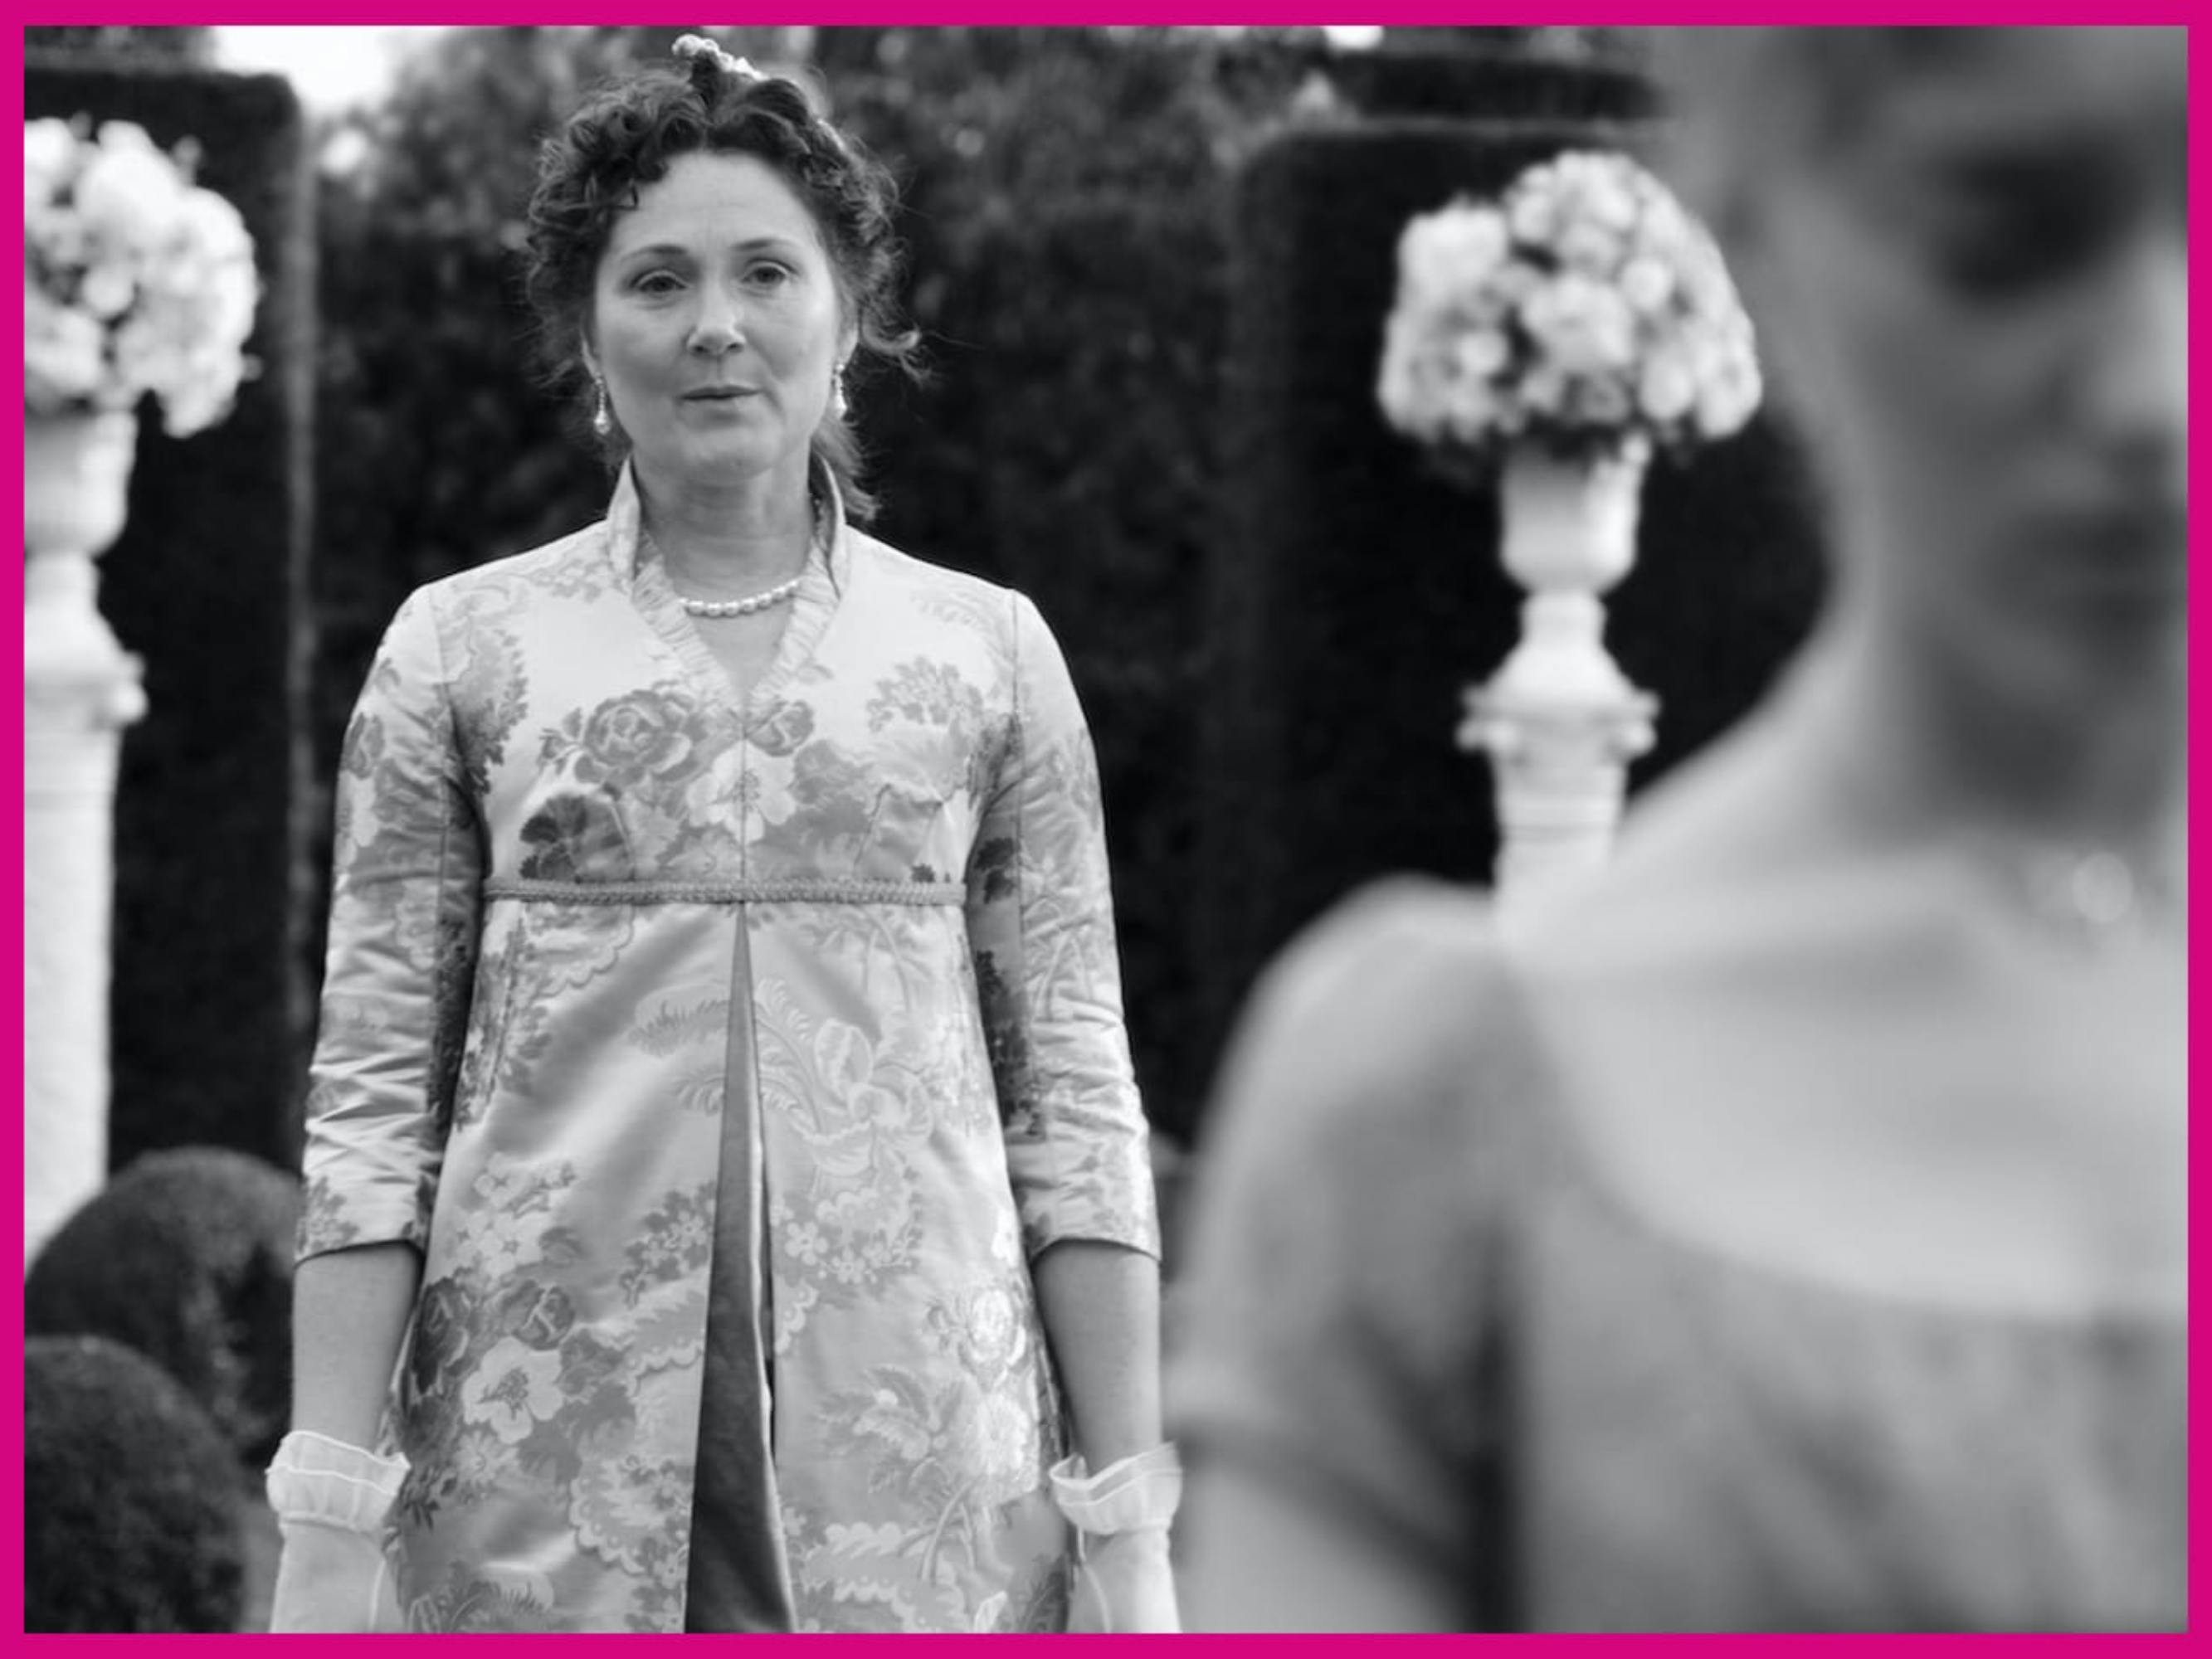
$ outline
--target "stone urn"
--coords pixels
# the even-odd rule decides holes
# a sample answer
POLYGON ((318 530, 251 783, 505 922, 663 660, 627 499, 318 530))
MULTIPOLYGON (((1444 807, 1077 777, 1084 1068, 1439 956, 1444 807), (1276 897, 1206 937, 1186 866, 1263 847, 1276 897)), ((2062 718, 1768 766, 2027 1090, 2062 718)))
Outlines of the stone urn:
POLYGON ((1595 866, 1606 858, 1625 802, 1626 763, 1651 745, 1656 699, 1630 684, 1605 647, 1603 595, 1632 568, 1646 453, 1641 449, 1565 457, 1535 443, 1522 442, 1507 450, 1499 476, 1500 557, 1509 574, 1525 589, 1521 638, 1492 679, 1467 693, 1460 746, 1487 752, 1493 766, 1500 836, 1496 884, 1501 902, 1509 905, 1555 875, 1595 866))

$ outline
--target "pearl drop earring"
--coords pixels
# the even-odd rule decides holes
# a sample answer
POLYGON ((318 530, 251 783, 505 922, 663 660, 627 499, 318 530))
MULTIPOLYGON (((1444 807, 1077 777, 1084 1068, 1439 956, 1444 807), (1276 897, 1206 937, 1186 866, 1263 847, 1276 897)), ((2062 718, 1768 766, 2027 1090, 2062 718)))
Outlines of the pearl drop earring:
POLYGON ((613 430, 613 422, 605 381, 596 375, 592 376, 595 396, 595 407, 591 420, 592 429, 601 440, 609 437, 613 430))

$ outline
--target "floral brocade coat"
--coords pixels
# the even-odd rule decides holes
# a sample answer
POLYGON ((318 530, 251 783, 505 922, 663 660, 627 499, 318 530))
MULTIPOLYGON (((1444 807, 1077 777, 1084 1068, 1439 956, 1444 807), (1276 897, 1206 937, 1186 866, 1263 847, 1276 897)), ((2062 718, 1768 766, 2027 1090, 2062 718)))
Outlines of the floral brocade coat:
POLYGON ((392 621, 348 732, 339 785, 332 929, 308 1117, 301 1255, 396 1240, 420 1249, 424 1274, 392 1413, 410 1470, 395 1510, 398 1599, 413 1629, 682 1630, 703 1382, 762 1401, 757 1431, 792 1622, 802 1629, 1048 1627, 1060 1618, 1068 1539, 1045 1490, 1063 1427, 1028 1266, 1054 1241, 1087 1238, 1158 1251, 1145 1134, 1123 1031, 1096 763, 1063 659, 1034 607, 1015 592, 914 560, 842 523, 807 568, 772 668, 741 701, 641 541, 635 487, 625 472, 604 524, 417 591, 392 621), (716 1318, 745 1328, 750 1375, 714 1376, 707 1359, 710 1291, 716 1318))

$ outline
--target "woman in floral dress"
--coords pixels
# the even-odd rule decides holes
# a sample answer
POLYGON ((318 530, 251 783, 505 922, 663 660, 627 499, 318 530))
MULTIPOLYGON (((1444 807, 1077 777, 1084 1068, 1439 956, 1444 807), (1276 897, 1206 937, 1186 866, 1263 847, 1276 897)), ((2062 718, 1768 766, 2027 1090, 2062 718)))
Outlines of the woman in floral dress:
POLYGON ((684 66, 653 66, 598 93, 544 148, 531 215, 532 289, 552 351, 578 370, 596 434, 623 462, 605 520, 558 543, 422 588, 392 621, 344 747, 328 972, 308 1114, 294 1430, 270 1477, 285 1534, 278 1628, 678 1630, 1174 1628, 1164 1537, 1178 1480, 1158 1424, 1156 1231, 1142 1120, 1123 1032, 1097 772, 1084 720, 1052 634, 1022 596, 913 559, 862 533, 842 379, 858 352, 898 363, 888 177, 782 81, 687 38, 684 66))

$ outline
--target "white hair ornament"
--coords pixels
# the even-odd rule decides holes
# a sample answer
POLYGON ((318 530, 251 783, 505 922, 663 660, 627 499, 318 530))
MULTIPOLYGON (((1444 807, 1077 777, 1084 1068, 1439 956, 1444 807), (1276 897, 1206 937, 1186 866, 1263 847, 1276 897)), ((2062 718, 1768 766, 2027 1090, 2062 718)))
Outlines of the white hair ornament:
POLYGON ((720 73, 740 81, 758 80, 767 78, 746 59, 733 56, 712 40, 699 34, 686 34, 677 40, 672 49, 675 56, 688 62, 703 57, 710 59, 720 73))

